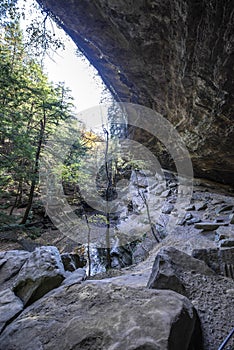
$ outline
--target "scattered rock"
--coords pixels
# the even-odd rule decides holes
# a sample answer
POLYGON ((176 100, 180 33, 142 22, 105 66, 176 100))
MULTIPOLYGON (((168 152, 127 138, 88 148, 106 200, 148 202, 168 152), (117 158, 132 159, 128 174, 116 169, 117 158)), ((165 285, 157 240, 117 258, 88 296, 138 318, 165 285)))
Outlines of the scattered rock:
POLYGON ((19 239, 19 241, 20 245, 24 248, 23 249, 29 252, 33 252, 36 248, 41 246, 42 245, 38 243, 33 241, 33 240, 26 238, 21 238, 23 239, 19 239))
MULTIPOLYGON (((225 247, 234 247, 234 239, 223 239, 219 241, 219 246, 224 248, 225 247)), ((234 260, 234 255, 233 258, 234 260)))
POLYGON ((65 272, 59 252, 56 247, 50 246, 36 248, 35 252, 32 252, 26 262, 21 269, 14 284, 13 289, 14 293, 23 301, 24 305, 28 305, 40 298, 45 294, 51 290, 59 286, 65 277, 65 272))
POLYGON ((177 225, 185 225, 186 222, 191 220, 193 217, 194 216, 190 213, 186 213, 184 217, 179 219, 177 223, 177 225))
POLYGON ((222 223, 202 222, 198 222, 200 223, 197 223, 193 226, 197 229, 201 229, 205 231, 212 231, 217 229, 222 223))
POLYGON ((157 195, 161 195, 165 190, 165 186, 161 184, 160 184, 154 189, 154 193, 157 195))
POLYGON ((7 323, 8 323, 15 317, 23 310, 23 304, 21 300, 10 290, 12 289, 7 289, 0 292, 0 334, 3 329, 7 323))
POLYGON ((15 349, 20 350, 31 349, 36 350, 58 349, 62 350, 69 349, 114 349, 123 350, 130 349, 185 350, 190 349, 203 350, 200 326, 194 308, 188 299, 172 291, 153 290, 124 287, 108 284, 104 284, 100 283, 84 283, 80 285, 73 285, 68 288, 65 286, 51 292, 36 303, 28 308, 14 321, 6 328, 0 337, 0 350, 6 350, 15 349))
POLYGON ((189 206, 184 209, 187 211, 192 211, 196 209, 195 207, 196 206, 192 204, 192 205, 189 206))
POLYGON ((179 186, 178 185, 178 184, 174 182, 170 182, 172 183, 169 183, 169 187, 172 188, 179 186))
POLYGON ((216 213, 219 214, 223 212, 232 210, 234 206, 233 204, 225 204, 220 207, 216 209, 216 213))
POLYGON ((196 205, 196 210, 199 211, 204 210, 208 208, 208 204, 205 202, 206 203, 201 203, 196 205))
POLYGON ((201 219, 197 217, 195 219, 195 217, 187 221, 187 224, 190 225, 201 222, 201 219))
POLYGON ((85 266, 87 262, 84 258, 75 253, 62 253, 61 256, 62 262, 66 271, 70 271, 70 272, 74 271, 79 268, 81 268, 85 266))
POLYGON ((234 224, 234 214, 230 214, 229 218, 230 220, 230 224, 234 224))
POLYGON ((151 249, 155 246, 155 240, 150 231, 146 234, 146 236, 142 241, 142 242, 137 245, 134 250, 132 256, 133 263, 137 264, 147 258, 151 249))
POLYGON ((162 198, 166 198, 171 194, 171 190, 169 189, 167 190, 166 190, 162 192, 160 197, 162 198))
POLYGON ((234 289, 228 289, 227 288, 226 293, 234 298, 234 289))
POLYGON ((194 216, 190 213, 186 213, 185 216, 185 220, 187 221, 192 219, 193 217, 194 216))
POLYGON ((167 203, 166 203, 162 209, 162 213, 165 214, 170 214, 174 208, 174 205, 167 203))
POLYGON ((222 217, 219 217, 215 219, 216 224, 217 223, 221 223, 225 221, 226 220, 222 217))
POLYGON ((112 260, 111 264, 112 268, 123 268, 132 264, 132 253, 131 248, 129 245, 126 245, 122 246, 116 246, 112 248, 110 253, 112 260))
POLYGON ((218 242, 221 240, 226 239, 226 235, 225 235, 221 233, 217 233, 216 231, 215 237, 215 241, 218 242))
POLYGON ((216 230, 216 234, 222 236, 223 234, 224 238, 234 238, 234 229, 232 225, 228 225, 230 226, 221 226, 216 230))

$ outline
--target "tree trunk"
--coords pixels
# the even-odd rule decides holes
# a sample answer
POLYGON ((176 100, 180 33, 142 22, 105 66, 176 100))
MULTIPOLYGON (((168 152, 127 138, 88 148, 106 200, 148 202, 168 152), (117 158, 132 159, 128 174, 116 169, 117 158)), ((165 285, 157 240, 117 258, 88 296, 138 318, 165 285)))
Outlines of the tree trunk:
POLYGON ((110 233, 110 224, 109 203, 110 198, 111 200, 112 184, 112 171, 110 171, 109 166, 108 158, 109 140, 109 132, 104 128, 103 127, 104 132, 106 135, 106 140, 105 159, 105 165, 107 181, 106 196, 106 218, 107 222, 106 235, 106 268, 107 270, 111 268, 111 252, 110 233))
POLYGON ((13 205, 11 209, 9 214, 10 216, 12 215, 14 210, 17 205, 18 202, 19 204, 19 197, 21 188, 20 184, 21 186, 21 181, 19 181, 17 191, 16 197, 13 205))
POLYGON ((33 177, 30 190, 28 204, 23 217, 21 224, 25 224, 28 218, 32 205, 34 194, 35 189, 37 181, 37 178, 39 165, 40 151, 41 153, 42 144, 44 136, 46 120, 45 109, 44 111, 44 117, 42 121, 41 119, 41 126, 40 133, 39 137, 37 150, 35 158, 35 163, 34 168, 33 177))

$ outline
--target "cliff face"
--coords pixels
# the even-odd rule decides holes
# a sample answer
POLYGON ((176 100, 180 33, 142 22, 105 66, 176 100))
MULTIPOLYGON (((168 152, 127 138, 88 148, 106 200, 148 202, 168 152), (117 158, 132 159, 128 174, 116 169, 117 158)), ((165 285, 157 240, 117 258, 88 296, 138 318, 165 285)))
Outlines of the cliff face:
MULTIPOLYGON (((137 103, 151 108, 162 114, 176 127, 186 144, 193 162, 195 175, 232 184, 234 176, 234 125, 233 110, 234 64, 233 46, 234 40, 234 9, 232 0, 156 0, 97 0, 93 1, 57 0, 36 0, 57 17, 64 30, 68 33, 90 61, 98 70, 105 83, 120 101, 137 103)), ((142 141, 149 136, 138 133, 137 138, 142 141)), ((152 149, 159 150, 156 141, 150 145, 152 149)), ((167 166, 167 160, 159 155, 159 159, 167 166)))

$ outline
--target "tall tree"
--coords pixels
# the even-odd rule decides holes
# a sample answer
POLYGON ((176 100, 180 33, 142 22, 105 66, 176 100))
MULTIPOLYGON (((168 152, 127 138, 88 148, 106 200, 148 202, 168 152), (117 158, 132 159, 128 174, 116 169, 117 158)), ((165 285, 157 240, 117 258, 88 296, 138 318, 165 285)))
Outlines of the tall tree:
POLYGON ((5 25, 0 37, 0 87, 1 91, 0 104, 1 121, 0 132, 0 140, 2 171, 2 177, 8 175, 8 180, 18 185, 17 197, 14 205, 16 205, 22 191, 22 184, 30 184, 30 188, 28 204, 22 222, 25 223, 28 217, 31 207, 35 189, 38 181, 38 174, 39 160, 43 145, 47 137, 54 132, 60 121, 70 117, 72 105, 68 89, 62 83, 55 86, 49 82, 40 65, 33 56, 28 54, 24 49, 22 32, 20 30, 18 22, 5 25))

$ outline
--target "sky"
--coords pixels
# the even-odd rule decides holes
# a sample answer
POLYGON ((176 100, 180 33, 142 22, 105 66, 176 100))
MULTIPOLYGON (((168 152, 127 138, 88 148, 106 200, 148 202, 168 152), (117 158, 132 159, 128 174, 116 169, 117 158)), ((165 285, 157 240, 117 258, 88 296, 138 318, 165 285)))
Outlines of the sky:
MULTIPOLYGON (((76 54, 77 48, 74 43, 63 30, 58 28, 56 24, 53 24, 53 30, 56 36, 61 38, 65 46, 65 50, 58 50, 54 53, 50 52, 46 57, 44 63, 44 69, 51 81, 55 82, 65 82, 65 86, 69 88, 74 99, 74 103, 76 108, 76 112, 83 111, 94 106, 99 105, 104 87, 102 80, 95 69, 84 56, 76 54)), ((19 3, 22 7, 26 4, 26 11, 29 11, 28 14, 22 24, 24 30, 29 22, 30 23, 32 17, 41 15, 35 11, 31 12, 33 1, 35 0, 27 0, 27 2, 20 0, 19 3)))
POLYGON ((76 46, 72 40, 59 29, 60 35, 62 37, 65 44, 65 50, 60 50, 60 52, 54 53, 52 57, 47 56, 44 63, 46 72, 47 72, 49 79, 55 82, 64 81, 66 86, 72 90, 71 95, 75 98, 74 103, 78 112, 85 110, 91 107, 96 106, 100 103, 102 93, 104 86, 100 77, 94 67, 89 64, 88 60, 84 57, 78 57, 76 54, 76 46))

